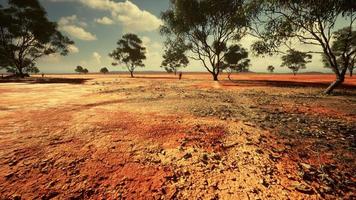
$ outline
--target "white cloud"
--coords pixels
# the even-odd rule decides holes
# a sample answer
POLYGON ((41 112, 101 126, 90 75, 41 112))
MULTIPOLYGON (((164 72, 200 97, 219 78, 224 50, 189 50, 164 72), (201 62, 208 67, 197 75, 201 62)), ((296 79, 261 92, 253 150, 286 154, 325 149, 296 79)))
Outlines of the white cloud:
POLYGON ((69 53, 74 53, 72 54, 76 53, 79 53, 79 48, 77 46, 73 45, 69 45, 68 47, 69 53))
POLYGON ((162 21, 154 15, 147 11, 141 9, 136 5, 130 1, 126 0, 125 2, 115 2, 111 0, 78 0, 83 4, 93 9, 107 11, 111 12, 113 20, 117 22, 122 25, 125 31, 141 32, 157 30, 162 23, 162 21))
POLYGON ((41 57, 39 60, 39 62, 52 63, 59 63, 61 60, 61 55, 58 53, 54 53, 56 54, 51 54, 47 56, 41 57))
POLYGON ((110 25, 114 23, 115 22, 111 19, 107 17, 102 17, 104 18, 95 19, 95 23, 96 22, 100 24, 106 25, 110 25))
POLYGON ((95 61, 99 64, 101 64, 101 60, 102 56, 97 52, 93 52, 92 56, 95 61))
POLYGON ((59 25, 59 29, 78 39, 88 41, 96 40, 97 39, 96 36, 82 28, 88 25, 84 22, 79 21, 76 15, 72 15, 72 16, 63 17, 59 20, 58 25, 59 25))

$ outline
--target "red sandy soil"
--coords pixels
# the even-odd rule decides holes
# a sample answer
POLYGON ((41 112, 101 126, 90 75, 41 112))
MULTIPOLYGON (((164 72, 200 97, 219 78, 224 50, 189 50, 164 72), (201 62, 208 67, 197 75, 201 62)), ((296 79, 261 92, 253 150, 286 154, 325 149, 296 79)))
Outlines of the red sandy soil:
POLYGON ((304 75, 239 74, 233 76, 234 82, 229 81, 224 74, 219 82, 211 81, 210 74, 200 73, 183 74, 183 81, 172 75, 162 74, 140 74, 130 79, 126 74, 90 75, 48 75, 43 79, 39 77, 12 83, 0 83, 0 199, 338 199, 355 199, 355 170, 356 78, 347 78, 345 84, 332 95, 326 97, 322 92, 335 76, 318 74, 304 75))

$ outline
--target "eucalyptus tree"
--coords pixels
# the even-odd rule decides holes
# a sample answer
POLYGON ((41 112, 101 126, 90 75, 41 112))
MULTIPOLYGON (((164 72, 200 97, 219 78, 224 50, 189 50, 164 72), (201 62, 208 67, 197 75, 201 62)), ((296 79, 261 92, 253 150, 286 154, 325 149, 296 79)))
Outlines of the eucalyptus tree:
POLYGON ((282 56, 282 61, 281 67, 287 67, 292 71, 294 76, 296 75, 298 71, 302 69, 306 69, 306 64, 310 62, 311 62, 312 55, 304 52, 300 52, 295 50, 288 50, 288 52, 286 55, 282 56))
POLYGON ((126 67, 130 73, 132 79, 134 77, 133 72, 134 74, 134 70, 138 67, 143 67, 145 66, 143 62, 146 58, 145 54, 147 49, 143 46, 142 41, 137 35, 130 33, 127 34, 123 35, 122 39, 120 39, 117 43, 118 47, 109 54, 110 58, 111 57, 116 61, 119 63, 113 63, 113 65, 117 65, 120 63, 125 64, 126 67))
POLYGON ((247 72, 249 69, 250 63, 250 59, 248 59, 248 51, 244 48, 239 45, 233 45, 229 47, 224 55, 224 61, 225 65, 224 70, 228 72, 228 77, 230 80, 231 73, 236 72, 247 72))
POLYGON ((105 73, 109 73, 109 70, 105 67, 104 67, 100 69, 100 73, 107 74, 105 73))
POLYGON ((34 70, 37 71, 35 65, 36 61, 41 57, 56 53, 60 53, 62 55, 67 55, 68 51, 68 45, 74 44, 71 40, 58 31, 57 23, 48 20, 45 9, 40 4, 37 0, 9 0, 5 6, 0 6, 0 69, 3 68, 10 72, 15 73, 18 77, 23 77, 34 70))
MULTIPOLYGON (((337 54, 332 48, 332 39, 335 34, 335 26, 340 20, 348 24, 348 34, 351 34, 356 18, 356 2, 352 0, 301 0, 297 1, 293 0, 253 0, 251 5, 258 7, 260 14, 254 21, 252 28, 252 34, 261 39, 261 40, 254 43, 253 48, 257 54, 272 54, 280 52, 282 45, 293 50, 293 42, 297 41, 305 45, 311 45, 316 46, 322 50, 318 51, 305 51, 305 53, 318 53, 324 55, 331 68, 336 75, 336 79, 324 92, 329 94, 338 86, 344 82, 346 72, 348 67, 347 63, 350 63, 350 56, 342 56, 343 62, 337 62, 337 54)), ((346 51, 341 54, 347 54, 346 51)))
POLYGON ((78 73, 83 73, 84 68, 81 66, 77 66, 74 71, 78 73))
MULTIPOLYGON (((339 65, 343 66, 347 66, 347 67, 349 71, 350 77, 352 77, 354 68, 355 68, 356 62, 356 32, 355 30, 349 31, 350 27, 345 27, 335 32, 334 39, 331 49, 335 52, 336 59, 339 65), (348 64, 343 62, 348 61, 348 64)), ((331 68, 326 56, 323 56, 323 60, 322 58, 324 64, 326 68, 331 68)))
POLYGON ((224 55, 227 44, 237 41, 246 34, 247 27, 250 17, 244 6, 246 1, 240 0, 172 0, 170 8, 166 11, 162 13, 163 26, 161 28, 161 34, 172 40, 178 39, 184 43, 189 47, 189 57, 202 63, 206 70, 212 75, 214 80, 218 80, 219 75, 222 70, 222 64, 224 59, 224 55))
POLYGON ((272 65, 268 65, 270 66, 267 66, 267 71, 270 71, 268 72, 273 73, 275 69, 276 68, 272 65))
POLYGON ((187 48, 184 44, 179 42, 180 41, 175 41, 171 43, 166 43, 166 48, 163 56, 163 60, 161 66, 163 68, 169 73, 172 72, 176 75, 178 69, 183 67, 183 68, 187 66, 189 64, 189 60, 185 54, 187 48))
POLYGON ((78 66, 75 68, 75 72, 80 73, 78 74, 83 74, 81 73, 85 74, 89 73, 89 70, 86 68, 81 67, 83 66, 78 66))

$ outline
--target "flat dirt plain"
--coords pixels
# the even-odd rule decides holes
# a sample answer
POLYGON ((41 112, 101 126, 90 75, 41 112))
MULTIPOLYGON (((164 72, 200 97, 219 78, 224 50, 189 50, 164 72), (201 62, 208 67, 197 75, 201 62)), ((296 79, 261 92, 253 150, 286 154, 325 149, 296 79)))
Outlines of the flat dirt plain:
POLYGON ((221 81, 215 83, 208 74, 199 73, 183 74, 183 81, 171 74, 137 74, 135 79, 123 74, 93 75, 49 75, 43 79, 39 77, 19 82, 0 83, 0 199, 286 199, 356 199, 356 138, 356 77, 347 79, 344 87, 337 90, 329 96, 321 94, 335 76, 318 74, 300 75, 242 74, 233 76, 234 82, 227 80, 225 75, 221 75, 221 81))

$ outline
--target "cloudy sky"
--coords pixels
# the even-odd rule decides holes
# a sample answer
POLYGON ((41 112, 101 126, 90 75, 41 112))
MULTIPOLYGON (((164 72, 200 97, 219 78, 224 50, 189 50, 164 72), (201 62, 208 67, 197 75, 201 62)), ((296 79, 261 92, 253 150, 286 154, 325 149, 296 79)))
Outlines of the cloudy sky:
MULTIPOLYGON (((39 0, 47 11, 49 19, 58 22, 60 30, 75 41, 75 45, 70 47, 70 54, 65 57, 55 55, 44 58, 39 61, 38 65, 41 71, 46 73, 50 72, 59 73, 65 72, 68 73, 73 72, 75 66, 80 65, 88 69, 92 72, 96 72, 102 67, 107 67, 111 70, 119 71, 124 70, 121 66, 111 67, 112 59, 107 55, 115 48, 117 40, 124 34, 130 32, 139 35, 143 41, 147 49, 147 57, 145 70, 161 70, 160 65, 162 60, 163 46, 163 39, 159 33, 159 26, 163 23, 160 19, 160 13, 169 7, 169 0, 83 0, 39 0)), ((275 65, 277 72, 287 72, 288 70, 280 67, 281 61, 279 57, 268 57, 262 58, 250 56, 252 62, 251 71, 265 72, 268 65, 275 65)), ((305 71, 328 71, 322 67, 320 56, 314 56, 312 63, 308 64, 308 69, 305 71)), ((189 71, 205 71, 200 63, 192 60, 186 70, 189 71)), ((245 37, 240 43, 246 48, 250 49, 250 46, 254 40, 252 37, 245 37)), ((314 47, 300 46, 301 49, 309 49, 314 47)), ((5 0, 0 0, 1 3, 5 0)))

